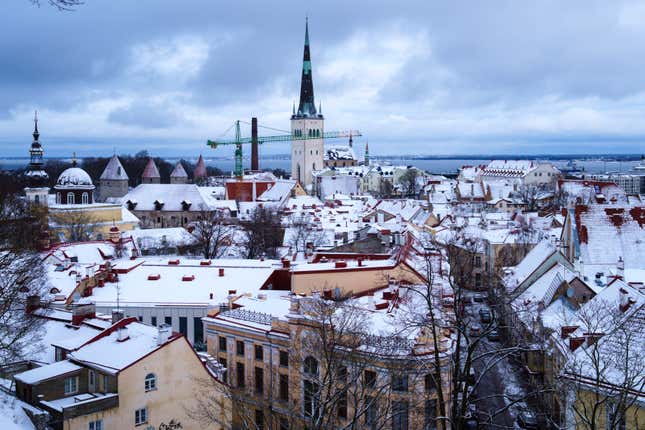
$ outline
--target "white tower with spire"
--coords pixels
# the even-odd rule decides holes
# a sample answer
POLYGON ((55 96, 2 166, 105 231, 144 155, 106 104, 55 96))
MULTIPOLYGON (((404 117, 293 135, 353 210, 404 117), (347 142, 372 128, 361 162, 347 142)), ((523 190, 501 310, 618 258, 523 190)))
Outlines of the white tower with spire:
POLYGON ((30 162, 25 174, 27 179, 27 187, 24 189, 27 200, 32 204, 47 205, 49 190, 48 184, 49 180, 48 174, 44 171, 43 149, 39 140, 38 121, 37 112, 34 113, 34 124, 33 141, 30 148, 30 162))
POLYGON ((301 184, 308 192, 312 192, 312 171, 323 169, 324 159, 324 143, 323 139, 324 127, 324 118, 320 109, 316 110, 314 95, 308 29, 308 19, 306 23, 300 98, 297 111, 294 104, 291 120, 291 132, 296 139, 292 140, 291 151, 291 176, 301 184), (297 137, 306 138, 298 141, 297 137))

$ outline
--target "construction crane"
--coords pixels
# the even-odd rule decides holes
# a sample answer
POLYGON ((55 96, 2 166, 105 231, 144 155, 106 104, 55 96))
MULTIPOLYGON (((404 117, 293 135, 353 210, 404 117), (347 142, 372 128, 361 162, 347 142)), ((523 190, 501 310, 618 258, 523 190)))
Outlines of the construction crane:
POLYGON ((228 145, 235 145, 235 166, 234 173, 236 177, 243 177, 243 168, 242 163, 243 157, 242 144, 252 144, 252 162, 251 170, 259 170, 258 159, 258 144, 273 142, 283 142, 295 140, 332 139, 361 136, 360 132, 356 130, 348 131, 340 131, 324 132, 316 136, 296 136, 292 134, 265 136, 257 136, 257 118, 252 118, 252 137, 241 137, 240 126, 240 119, 234 123, 235 129, 235 136, 234 140, 208 140, 207 145, 214 149, 219 146, 228 145))

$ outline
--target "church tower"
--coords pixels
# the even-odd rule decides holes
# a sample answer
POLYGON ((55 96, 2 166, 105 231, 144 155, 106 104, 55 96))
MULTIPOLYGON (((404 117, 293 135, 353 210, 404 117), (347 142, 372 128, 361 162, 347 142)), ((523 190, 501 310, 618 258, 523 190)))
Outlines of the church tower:
POLYGON ((49 179, 48 174, 44 171, 43 149, 39 139, 37 111, 34 116, 34 124, 33 141, 30 148, 30 162, 26 171, 27 185, 25 189, 25 193, 28 201, 35 204, 47 205, 47 198, 49 191, 48 183, 49 179))
POLYGON ((323 139, 324 127, 324 118, 321 112, 316 110, 314 95, 308 28, 308 19, 306 23, 300 97, 297 112, 294 105, 293 113, 291 117, 291 131, 293 136, 291 152, 291 177, 296 180, 309 192, 312 188, 312 171, 323 169, 324 159, 324 143, 323 139), (297 140, 299 136, 307 139, 297 140))

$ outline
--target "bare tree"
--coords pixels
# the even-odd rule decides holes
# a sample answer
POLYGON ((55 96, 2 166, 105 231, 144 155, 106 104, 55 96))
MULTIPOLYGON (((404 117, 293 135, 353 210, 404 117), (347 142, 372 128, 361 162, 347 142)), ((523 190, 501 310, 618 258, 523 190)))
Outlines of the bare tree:
POLYGON ((261 207, 257 207, 251 215, 249 220, 242 224, 244 229, 246 253, 246 258, 252 259, 264 256, 271 258, 277 256, 277 250, 282 244, 283 230, 278 215, 269 208, 261 207))
POLYGON ((192 223, 193 228, 192 233, 197 240, 197 246, 205 259, 221 257, 226 251, 227 247, 230 243, 230 236, 233 232, 232 226, 228 223, 228 219, 224 214, 219 211, 213 212, 201 207, 198 220, 192 223))
POLYGON ((324 231, 314 224, 310 215, 304 214, 299 214, 291 217, 287 231, 285 232, 288 236, 286 240, 286 245, 290 246, 294 253, 304 252, 309 248, 314 249, 319 246, 324 244, 325 240, 325 235, 324 231))
MULTIPOLYGON (((47 3, 61 11, 71 11, 75 9, 75 8, 84 4, 84 0, 46 0, 47 3)), ((30 0, 33 5, 40 7, 44 0, 30 0)))
MULTIPOLYGON (((476 257, 482 254, 484 244, 481 239, 464 237, 459 232, 448 239, 440 242, 429 237, 423 239, 423 249, 413 259, 417 268, 426 278, 426 283, 414 289, 427 308, 427 312, 410 312, 410 318, 407 322, 408 326, 426 330, 433 343, 431 375, 437 388, 438 415, 436 425, 440 429, 464 429, 473 420, 485 421, 489 425, 498 425, 511 407, 527 399, 528 395, 512 397, 502 392, 495 392, 490 385, 491 376, 499 365, 508 365, 507 360, 522 349, 517 345, 495 345, 488 342, 489 335, 497 337, 504 327, 496 306, 483 307, 478 315, 471 311, 473 294, 469 292, 473 285, 472 277, 479 264, 476 257), (451 340, 456 347, 449 355, 441 343, 446 329, 452 331, 451 340), (450 314, 446 314, 447 307, 455 310, 450 314), (472 413, 477 407, 479 412, 477 417, 472 413), (445 378, 444 374, 450 374, 450 378, 445 378)), ((491 284, 497 277, 489 268, 484 270, 483 279, 491 284)))
POLYGON ((420 175, 416 168, 409 168, 399 177, 399 186, 402 196, 406 197, 410 197, 414 198, 418 196, 420 189, 420 185, 418 181, 420 175))
POLYGON ((390 180, 383 178, 382 177, 379 183, 379 196, 382 198, 391 198, 393 194, 394 188, 392 183, 390 180))
POLYGON ((96 223, 93 217, 86 211, 82 209, 77 209, 69 209, 54 213, 50 213, 50 217, 54 224, 55 229, 60 230, 64 235, 66 240, 70 242, 75 242, 86 241, 92 239, 96 227, 96 223))
POLYGON ((415 340, 392 335, 388 336, 371 333, 371 311, 359 305, 355 298, 348 297, 324 298, 315 295, 307 298, 294 298, 297 309, 290 313, 290 343, 288 351, 288 381, 278 380, 284 373, 276 374, 271 378, 281 387, 277 397, 272 386, 267 390, 241 382, 236 369, 229 370, 228 383, 224 389, 207 383, 202 385, 203 394, 198 394, 199 403, 192 415, 204 424, 215 423, 232 428, 219 420, 218 406, 222 404, 222 395, 226 398, 235 422, 234 428, 253 430, 267 428, 350 429, 390 429, 394 420, 408 421, 408 413, 418 413, 427 396, 413 387, 425 381, 426 366, 419 366, 419 360, 410 353, 415 340))
POLYGON ((641 428, 645 423, 638 421, 638 414, 632 409, 633 417, 626 417, 630 410, 645 393, 645 362, 642 355, 645 342, 645 308, 641 303, 637 309, 620 309, 616 303, 610 303, 604 300, 595 300, 583 306, 578 313, 579 331, 586 336, 578 341, 583 343, 571 354, 567 363, 564 367, 560 389, 570 394, 569 410, 577 428, 592 430, 610 428, 614 429, 626 428, 626 419, 631 419, 636 422, 634 428, 641 428))

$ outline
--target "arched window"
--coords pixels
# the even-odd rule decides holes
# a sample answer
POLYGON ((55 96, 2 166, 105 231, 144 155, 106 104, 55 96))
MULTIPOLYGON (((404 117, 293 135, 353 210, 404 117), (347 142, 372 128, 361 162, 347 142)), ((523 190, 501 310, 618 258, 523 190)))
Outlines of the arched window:
POLYGON ((67 195, 67 204, 75 204, 75 200, 74 193, 70 192, 68 192, 67 195))
POLYGON ((83 192, 82 195, 82 204, 88 204, 89 202, 89 196, 87 192, 83 192))
POLYGON ((150 391, 158 389, 157 388, 157 381, 156 376, 154 373, 150 373, 146 375, 145 380, 145 390, 146 392, 150 391))
POLYGON ((56 193, 56 203, 59 204, 61 203, 61 195, 60 193, 56 193))
POLYGON ((309 356, 305 358, 304 363, 304 373, 308 375, 317 376, 318 374, 318 362, 314 357, 310 356, 309 356))

